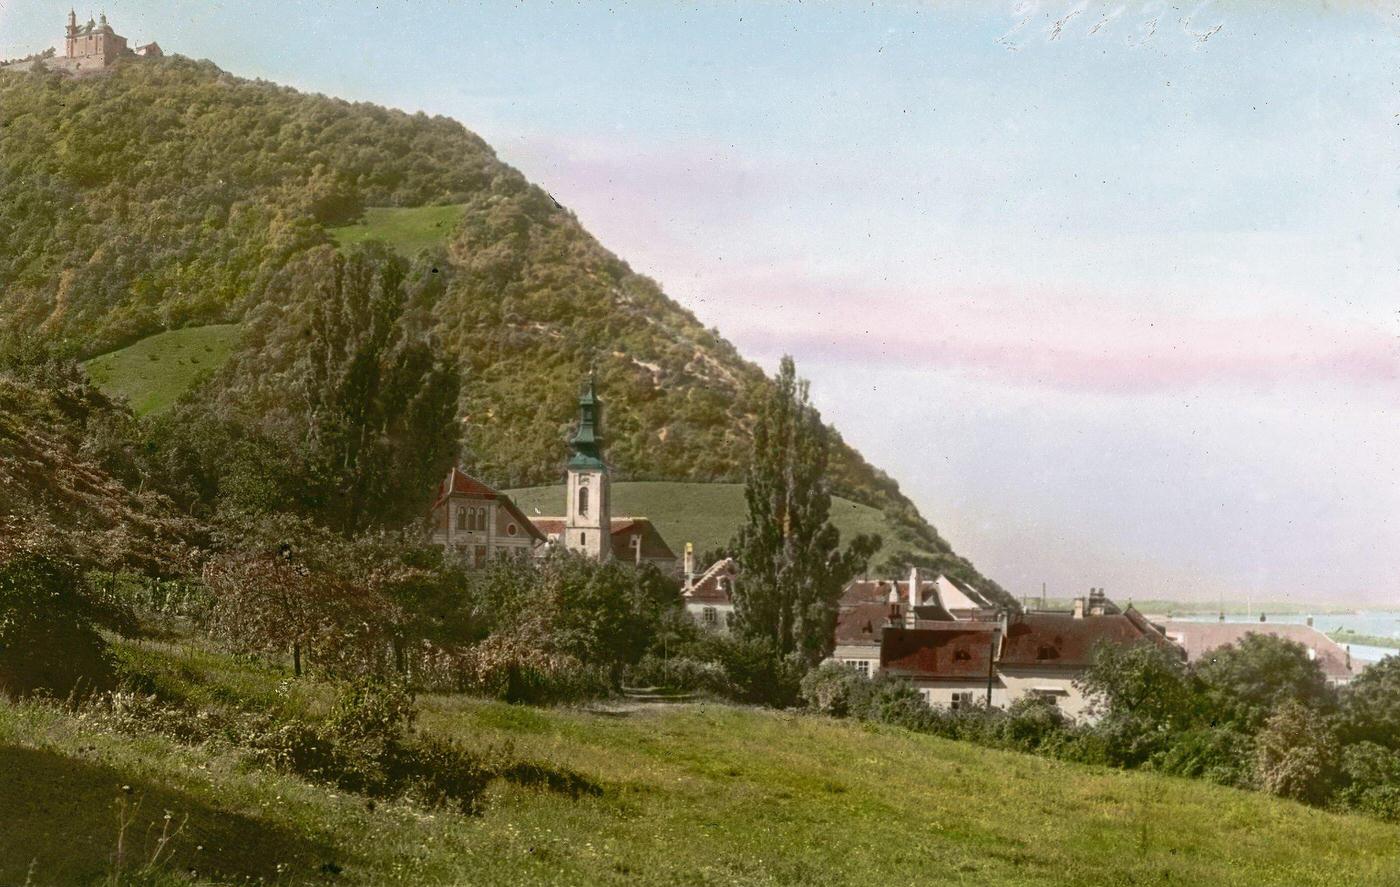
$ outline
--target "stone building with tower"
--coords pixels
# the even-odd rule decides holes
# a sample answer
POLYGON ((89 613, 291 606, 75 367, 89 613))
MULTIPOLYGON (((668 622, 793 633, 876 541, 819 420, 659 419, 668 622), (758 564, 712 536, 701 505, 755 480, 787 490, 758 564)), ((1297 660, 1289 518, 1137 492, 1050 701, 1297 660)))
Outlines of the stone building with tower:
POLYGON ((0 65, 5 70, 27 70, 38 69, 63 71, 77 76, 104 72, 123 59, 161 57, 163 53, 159 45, 153 42, 134 48, 130 46, 127 38, 116 33, 104 13, 96 20, 90 19, 84 24, 79 24, 75 10, 69 10, 62 54, 50 51, 21 60, 0 65))
POLYGON ((566 466, 565 514, 561 516, 535 517, 533 522, 550 542, 603 562, 615 559, 634 566, 650 564, 667 574, 676 572, 677 557, 653 523, 646 517, 612 515, 610 473, 604 454, 603 423, 603 403, 597 392, 596 380, 591 374, 578 401, 578 422, 568 441, 569 457, 566 466))

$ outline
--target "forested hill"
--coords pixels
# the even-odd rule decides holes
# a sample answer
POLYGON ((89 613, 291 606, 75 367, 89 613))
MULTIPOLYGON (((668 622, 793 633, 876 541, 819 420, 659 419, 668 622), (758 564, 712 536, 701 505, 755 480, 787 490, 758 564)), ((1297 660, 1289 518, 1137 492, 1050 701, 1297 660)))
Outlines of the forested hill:
MULTIPOLYGON (((366 207, 461 205, 462 221, 436 254, 419 258, 440 267, 447 279, 434 307, 440 341, 467 369, 464 414, 471 464, 502 487, 554 482, 561 463, 561 442, 581 375, 595 362, 609 402, 610 455, 621 478, 696 481, 741 480, 754 393, 769 382, 760 369, 591 237, 568 210, 497 158, 488 144, 453 120, 356 104, 228 75, 210 63, 175 58, 122 64, 111 76, 74 80, 47 73, 0 74, 0 322, 58 340, 82 356, 96 355, 168 328, 240 321, 262 298, 274 276, 299 252, 331 242, 327 227, 356 219, 366 207)), ((901 539, 886 539, 884 558, 928 563, 999 593, 943 541, 887 476, 842 443, 835 461, 835 486, 842 495, 885 510, 900 528, 901 539)))

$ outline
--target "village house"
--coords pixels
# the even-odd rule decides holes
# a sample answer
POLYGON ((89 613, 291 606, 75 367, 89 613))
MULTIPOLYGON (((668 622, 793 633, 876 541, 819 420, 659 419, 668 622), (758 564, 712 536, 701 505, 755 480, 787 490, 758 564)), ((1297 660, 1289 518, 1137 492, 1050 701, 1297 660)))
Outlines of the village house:
POLYGON ((933 623, 961 621, 996 621, 1001 609, 975 589, 940 574, 935 574, 929 578, 913 567, 905 584, 890 580, 852 580, 843 590, 836 629, 835 648, 831 658, 848 664, 863 674, 872 675, 880 670, 882 634, 892 615, 900 626, 913 629, 916 622, 933 623))
POLYGON ((703 627, 726 634, 732 628, 734 616, 733 590, 739 574, 738 564, 732 557, 719 560, 697 576, 694 570, 694 553, 692 543, 687 543, 685 552, 684 573, 682 596, 687 611, 696 622, 703 627))
POLYGON ((440 485, 432 511, 432 541, 478 569, 497 557, 530 557, 538 546, 545 542, 545 536, 520 510, 509 497, 454 467, 440 485))
POLYGON ((1356 675, 1361 665, 1354 663, 1347 650, 1310 625, 1258 622, 1233 623, 1227 622, 1201 622, 1182 620, 1168 620, 1163 624, 1167 637, 1184 648, 1189 661, 1193 663, 1209 659, 1212 652, 1221 647, 1237 643, 1249 634, 1269 635, 1298 643, 1305 648, 1310 659, 1317 662, 1329 682, 1336 687, 1348 684, 1356 675))
POLYGON ((676 556, 652 521, 645 517, 611 515, 610 472, 604 455, 603 424, 603 404, 597 393, 595 379, 591 375, 579 400, 578 424, 568 440, 570 454, 566 467, 566 515, 535 517, 534 523, 549 542, 601 561, 617 560, 635 566, 650 564, 666 574, 675 574, 678 565, 676 556))
POLYGON ((134 48, 130 48, 128 39, 116 33, 108 22, 105 13, 96 21, 89 19, 84 25, 79 25, 75 11, 70 10, 65 31, 64 50, 62 56, 51 51, 1 65, 2 69, 19 71, 37 69, 54 70, 80 75, 104 72, 123 59, 161 57, 163 53, 159 45, 153 42, 134 48))
POLYGON ((838 616, 832 658, 870 676, 882 672, 909 681, 929 704, 955 709, 976 705, 1007 707, 1023 697, 1043 698, 1074 719, 1088 716, 1088 701, 1076 684, 1090 664, 1096 644, 1155 643, 1184 655, 1163 631, 1131 607, 1121 610, 1097 588, 1075 602, 1071 611, 1035 610, 1017 613, 998 606, 975 590, 941 575, 925 580, 913 569, 907 582, 861 580, 847 585, 838 616))

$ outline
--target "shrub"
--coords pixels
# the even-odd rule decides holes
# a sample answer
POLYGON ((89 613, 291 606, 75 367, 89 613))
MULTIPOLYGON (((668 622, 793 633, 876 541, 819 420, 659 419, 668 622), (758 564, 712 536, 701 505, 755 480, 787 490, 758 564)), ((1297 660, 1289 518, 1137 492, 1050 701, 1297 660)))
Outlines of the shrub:
POLYGON ((665 659, 647 654, 634 666, 627 668, 624 672, 626 682, 633 687, 648 686, 695 692, 704 692, 726 697, 735 696, 735 689, 728 679, 723 667, 713 662, 705 662, 687 657, 672 657, 665 659))
POLYGON ((870 695, 865 705, 863 717, 881 723, 893 725, 920 732, 941 732, 935 729, 937 715, 927 704, 919 691, 906 681, 881 673, 871 680, 870 695))
POLYGON ((828 661, 806 673, 800 684, 800 694, 805 706, 814 711, 836 717, 844 717, 859 713, 868 706, 872 689, 870 679, 843 663, 828 661))
POLYGON ((1341 771, 1344 785, 1336 794, 1338 805, 1392 821, 1400 821, 1400 753, 1370 741, 1345 746, 1342 752, 1341 771))
POLYGON ((114 661, 94 624, 99 612, 81 592, 81 575, 73 563, 39 554, 23 553, 0 565, 0 694, 18 697, 41 691, 65 697, 75 693, 111 689, 116 683, 114 661))
POLYGON ((1174 736, 1167 747, 1153 755, 1149 766, 1161 772, 1183 777, 1200 778, 1219 784, 1240 787, 1252 786, 1254 774, 1254 747, 1252 737, 1227 727, 1202 727, 1185 731, 1174 736))
POLYGON ((1004 743, 1019 750, 1032 751, 1050 743, 1057 735, 1068 727, 1070 722, 1058 706, 1048 700, 1027 695, 1017 700, 1010 706, 1000 724, 1000 734, 1004 743))
POLYGON ((801 679, 808 669, 797 657, 779 657, 770 642, 760 639, 751 639, 730 635, 712 634, 703 637, 682 651, 685 656, 716 664, 723 670, 731 696, 736 701, 782 708, 796 705, 799 701, 801 679))
POLYGON ((1370 742, 1395 750, 1400 750, 1400 656, 1392 655, 1366 668, 1347 687, 1343 693, 1340 728, 1344 739, 1349 742, 1370 742))
POLYGON ((1256 738, 1255 770, 1258 782, 1263 789, 1277 795, 1311 803, 1320 803, 1329 795, 1337 779, 1338 747, 1331 726, 1324 717, 1295 701, 1290 701, 1281 706, 1267 721, 1256 738))

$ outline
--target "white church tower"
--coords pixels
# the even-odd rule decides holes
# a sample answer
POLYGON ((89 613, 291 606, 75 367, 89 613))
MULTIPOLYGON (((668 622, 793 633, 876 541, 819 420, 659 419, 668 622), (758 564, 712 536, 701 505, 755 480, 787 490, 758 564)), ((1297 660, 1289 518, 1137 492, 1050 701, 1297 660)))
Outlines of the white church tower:
POLYGON ((577 428, 569 439, 570 457, 567 466, 567 499, 564 544, 568 550, 582 553, 601 561, 609 560, 612 554, 609 475, 603 455, 602 428, 602 404, 597 396, 595 379, 592 374, 579 401, 579 420, 577 428))

